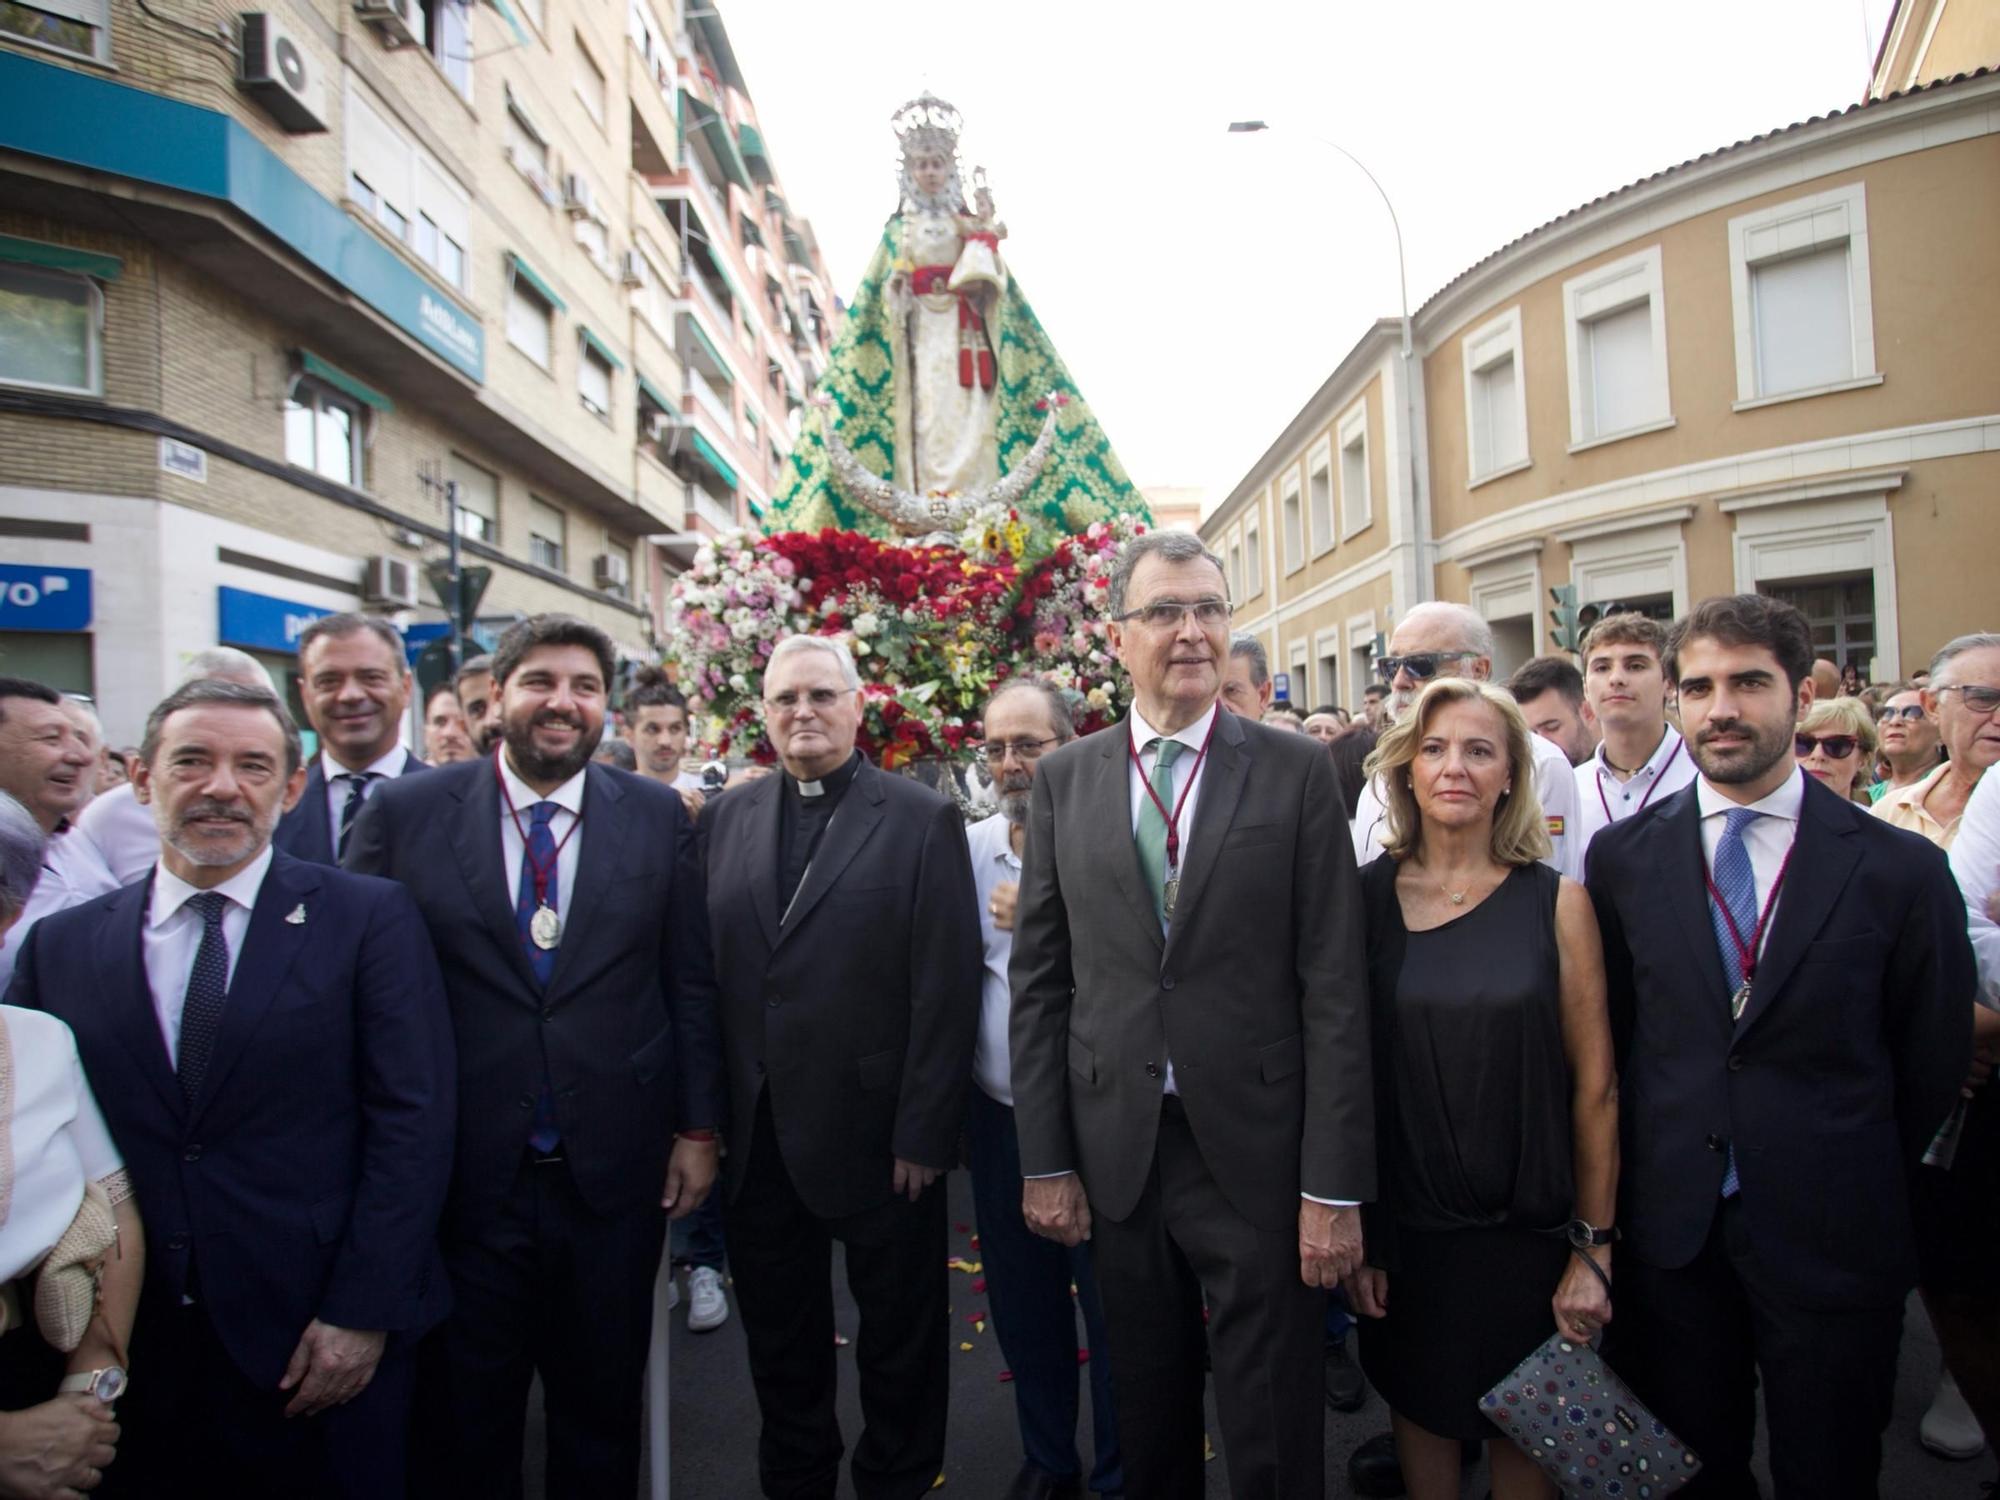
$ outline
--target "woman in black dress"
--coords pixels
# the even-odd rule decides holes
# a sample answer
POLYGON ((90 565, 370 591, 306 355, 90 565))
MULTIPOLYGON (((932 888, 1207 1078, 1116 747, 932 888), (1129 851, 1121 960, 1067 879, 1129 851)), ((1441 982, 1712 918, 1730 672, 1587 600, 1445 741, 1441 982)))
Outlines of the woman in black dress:
MULTIPOLYGON (((1497 1437, 1478 1399, 1551 1334, 1587 1341, 1611 1317, 1609 1236, 1617 1179, 1616 1087, 1599 934, 1586 892, 1540 861, 1551 849, 1534 787, 1528 727, 1511 699, 1483 682, 1436 680, 1382 740, 1369 768, 1385 785, 1391 840, 1365 873, 1382 1201, 1364 1210, 1367 1264, 1348 1279, 1364 1368, 1389 1405, 1407 1493, 1415 1500, 1459 1495, 1461 1441, 1497 1437), (1600 1246, 1572 1255, 1570 1235, 1578 1219, 1600 1246)), ((1510 1441, 1489 1444, 1493 1500, 1541 1500, 1554 1490, 1510 1441)))

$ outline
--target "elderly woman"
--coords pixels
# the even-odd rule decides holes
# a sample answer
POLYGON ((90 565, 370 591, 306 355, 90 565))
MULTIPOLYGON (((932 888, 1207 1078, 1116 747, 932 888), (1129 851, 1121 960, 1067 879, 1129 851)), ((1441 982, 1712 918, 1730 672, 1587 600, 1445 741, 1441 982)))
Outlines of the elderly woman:
POLYGON ((1799 762, 1805 771, 1844 799, 1866 807, 1871 804, 1861 772, 1872 765, 1877 741, 1874 720, 1861 700, 1852 696, 1816 701, 1796 726, 1795 747, 1799 762))
MULTIPOLYGON (((118 1432, 109 1404, 123 1387, 125 1356, 143 1274, 144 1236, 119 1157, 82 1071, 71 1032, 61 1021, 42 1013, 0 1005, 0 1282, 5 1288, 0 1338, 0 1494, 67 1497, 94 1488, 114 1454, 118 1432), (118 1235, 103 1265, 96 1305, 72 1354, 63 1355, 40 1335, 31 1278, 76 1219, 90 1182, 102 1185, 112 1205, 118 1235)), ((45 841, 38 825, 19 803, 0 793, 0 935, 17 921, 40 875, 45 841)))
MULTIPOLYGON (((1479 1398, 1552 1334, 1587 1342, 1611 1318, 1610 1260, 1617 1173, 1616 1085, 1599 932, 1585 891, 1540 861, 1550 852, 1526 722, 1509 696, 1481 681, 1436 679, 1381 741, 1367 768, 1387 790, 1387 853, 1364 871, 1383 1201, 1367 1209, 1368 1264, 1348 1278, 1366 1372, 1389 1404, 1406 1490, 1413 1500, 1440 1500, 1460 1494, 1460 1443, 1498 1436, 1479 1409, 1479 1398)), ((1505 1440, 1489 1444, 1493 1500, 1541 1500, 1555 1491, 1527 1457, 1505 1440)))

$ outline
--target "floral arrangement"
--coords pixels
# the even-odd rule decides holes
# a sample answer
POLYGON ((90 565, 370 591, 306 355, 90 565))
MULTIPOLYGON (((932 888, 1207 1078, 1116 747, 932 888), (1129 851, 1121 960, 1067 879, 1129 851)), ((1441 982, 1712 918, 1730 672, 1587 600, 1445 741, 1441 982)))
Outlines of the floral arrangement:
POLYGON ((762 724, 762 676, 773 647, 788 634, 807 632, 840 639, 852 650, 863 677, 864 711, 859 747, 877 763, 892 770, 915 760, 966 756, 980 731, 979 708, 999 682, 1025 671, 1070 692, 1080 732, 1102 727, 1122 713, 1128 695, 1107 641, 1103 606, 1119 549, 1147 525, 1125 516, 1062 539, 1049 539, 1011 510, 979 518, 951 545, 901 545, 849 531, 725 534, 704 545, 674 587, 669 611, 679 619, 678 681, 703 712, 701 739, 712 752, 770 763, 775 757, 762 724))

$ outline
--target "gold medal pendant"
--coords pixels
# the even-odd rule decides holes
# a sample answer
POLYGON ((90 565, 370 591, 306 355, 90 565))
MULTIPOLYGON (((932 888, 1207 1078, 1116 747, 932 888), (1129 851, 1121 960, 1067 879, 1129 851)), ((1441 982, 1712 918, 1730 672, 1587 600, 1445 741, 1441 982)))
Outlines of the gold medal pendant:
POLYGON ((530 921, 530 936, 535 945, 544 950, 554 949, 560 942, 563 929, 562 920, 552 908, 545 904, 537 908, 530 921))

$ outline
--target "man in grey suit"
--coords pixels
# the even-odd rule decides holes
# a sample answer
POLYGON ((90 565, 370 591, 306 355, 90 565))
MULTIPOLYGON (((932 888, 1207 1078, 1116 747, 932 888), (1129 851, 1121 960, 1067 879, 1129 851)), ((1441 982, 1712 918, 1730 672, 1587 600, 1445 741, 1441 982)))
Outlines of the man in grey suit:
POLYGON ((1231 613, 1220 561, 1184 532, 1149 533, 1126 547, 1110 585, 1111 640, 1135 688, 1128 719, 1046 756, 1034 783, 1011 966, 1013 1074, 1028 1223, 1067 1245, 1091 1237, 1109 1326, 1128 1491, 1134 1500, 1202 1495, 1204 1304, 1230 1489, 1240 1499, 1320 1496, 1324 1489, 1320 1378, 1322 1294, 1362 1257, 1357 1205, 1376 1193, 1368 1013, 1358 881, 1330 762, 1319 744, 1218 711, 1231 613))

